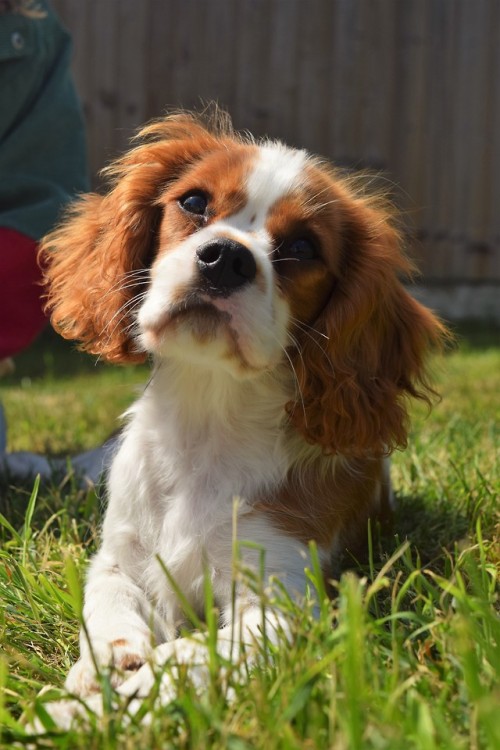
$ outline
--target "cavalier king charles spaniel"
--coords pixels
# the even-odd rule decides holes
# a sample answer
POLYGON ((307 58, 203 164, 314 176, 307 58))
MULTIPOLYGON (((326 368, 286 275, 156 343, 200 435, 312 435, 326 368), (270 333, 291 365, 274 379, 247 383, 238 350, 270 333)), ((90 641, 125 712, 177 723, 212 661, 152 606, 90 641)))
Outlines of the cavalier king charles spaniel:
MULTIPOLYGON (((109 192, 83 196, 42 246, 53 325, 66 337, 80 341, 85 350, 117 364, 152 360, 152 376, 143 394, 127 412, 127 422, 108 475, 108 501, 100 548, 92 561, 86 582, 80 659, 69 672, 67 690, 83 698, 98 689, 96 666, 114 666, 113 679, 121 694, 143 695, 152 683, 151 664, 177 659, 202 678, 209 652, 202 638, 177 638, 184 617, 179 591, 196 613, 204 610, 204 581, 208 574, 220 616, 217 649, 224 655, 261 639, 262 611, 258 596, 240 580, 234 596, 233 537, 254 543, 240 547, 244 566, 258 569, 261 548, 265 549, 265 585, 276 576, 293 596, 304 596, 311 540, 315 542, 326 580, 332 576, 332 562, 345 547, 354 548, 366 537, 367 520, 386 514, 392 502, 387 456, 408 439, 408 396, 430 401, 433 394, 424 370, 427 353, 446 333, 440 321, 407 293, 399 278, 412 270, 386 203, 320 159, 277 142, 234 133, 228 118, 219 115, 210 121, 181 112, 144 127, 134 148, 108 168, 109 192)), ((267 633, 289 631, 283 615, 271 608, 266 611, 267 633)))

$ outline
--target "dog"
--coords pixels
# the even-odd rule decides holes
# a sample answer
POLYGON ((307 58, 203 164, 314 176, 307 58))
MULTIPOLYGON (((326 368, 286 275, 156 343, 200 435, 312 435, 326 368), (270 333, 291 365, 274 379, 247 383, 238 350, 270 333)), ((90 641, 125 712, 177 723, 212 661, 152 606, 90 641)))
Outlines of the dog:
MULTIPOLYGON (((443 324, 406 291, 399 278, 412 272, 391 208, 360 181, 300 149, 234 132, 228 117, 176 113, 145 126, 133 147, 106 170, 109 192, 83 196, 42 245, 52 323, 63 336, 79 341, 84 350, 116 364, 152 360, 152 376, 144 392, 127 413, 127 423, 110 469, 101 547, 91 562, 85 588, 81 655, 68 674, 66 689, 82 699, 100 689, 95 667, 114 666, 113 684, 126 695, 139 695, 151 654, 162 663, 170 658, 199 665, 209 657, 203 641, 177 637, 184 618, 179 590, 195 612, 203 612, 204 580, 208 574, 220 615, 217 648, 231 659, 233 643, 260 641, 263 616, 257 594, 240 583, 234 593, 232 572, 233 534, 265 549, 265 583, 277 577, 294 597, 304 596, 310 541, 314 541, 326 581, 332 576, 332 562, 346 547, 355 548, 366 536, 367 521, 387 514, 392 503, 387 456, 407 442, 409 397, 432 402, 434 393, 426 373, 427 354, 446 336, 443 324)), ((255 570, 259 563, 255 545, 246 545, 241 552, 245 566, 255 570)), ((289 631, 282 615, 272 609, 266 613, 270 630, 289 631)))

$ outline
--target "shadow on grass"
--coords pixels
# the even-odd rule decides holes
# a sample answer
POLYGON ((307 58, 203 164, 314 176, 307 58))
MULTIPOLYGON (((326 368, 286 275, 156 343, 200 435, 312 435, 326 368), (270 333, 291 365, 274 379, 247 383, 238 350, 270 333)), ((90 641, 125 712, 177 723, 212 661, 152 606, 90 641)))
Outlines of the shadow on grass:
MULTIPOLYGON (((371 534, 372 560, 376 574, 382 566, 400 547, 403 542, 409 541, 413 558, 418 561, 419 567, 431 567, 434 571, 444 573, 449 555, 466 543, 471 530, 471 520, 463 508, 457 508, 445 503, 429 503, 427 498, 416 496, 398 496, 396 510, 390 524, 383 529, 377 524, 374 529, 367 529, 367 537, 371 534)), ((335 568, 339 574, 348 570, 363 574, 370 577, 369 544, 364 550, 357 549, 355 554, 347 550, 341 555, 335 568)))
MULTIPOLYGON (((102 515, 105 505, 104 499, 105 493, 104 486, 80 488, 72 474, 68 476, 55 476, 51 482, 45 482, 40 485, 31 522, 32 531, 39 531, 46 527, 56 536, 65 535, 76 536, 75 541, 85 542, 95 537, 95 531, 102 520, 102 515)), ((25 525, 27 511, 33 490, 33 481, 29 480, 14 483, 4 476, 0 476, 0 512, 17 532, 25 525)), ((5 528, 0 530, 0 540, 5 536, 5 528)))
POLYGON ((463 507, 455 507, 448 502, 431 503, 423 497, 401 496, 397 500, 398 505, 395 516, 394 527, 394 533, 397 543, 407 539, 416 550, 423 565, 433 564, 442 557, 444 550, 451 551, 459 544, 465 540, 471 528, 471 520, 463 507))
POLYGON ((90 356, 77 350, 75 343, 67 341, 57 334, 49 325, 30 347, 15 357, 15 373, 2 379, 1 386, 8 386, 15 385, 25 378, 36 380, 47 378, 54 380, 65 377, 100 370, 107 366, 104 362, 98 362, 96 357, 90 356))
POLYGON ((448 325, 456 339, 456 347, 463 348, 474 351, 482 351, 494 347, 500 347, 500 325, 493 322, 489 323, 474 321, 463 321, 463 322, 448 325))

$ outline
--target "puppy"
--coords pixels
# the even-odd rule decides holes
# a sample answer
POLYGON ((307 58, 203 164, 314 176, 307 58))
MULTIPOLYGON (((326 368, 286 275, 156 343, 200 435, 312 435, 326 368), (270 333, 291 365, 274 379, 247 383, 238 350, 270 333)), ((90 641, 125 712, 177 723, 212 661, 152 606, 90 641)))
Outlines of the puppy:
MULTIPOLYGON (((204 576, 209 576, 220 615, 218 649, 230 658, 233 644, 261 638, 262 614, 257 594, 240 582, 233 602, 233 535, 265 548, 265 582, 276 575, 294 596, 304 595, 309 542, 314 539, 327 580, 335 554, 365 538, 367 520, 388 512, 391 494, 386 456, 407 442, 409 396, 430 402, 433 394, 424 371, 426 355, 446 334, 440 321, 406 292, 398 277, 412 270, 401 249, 401 238, 384 203, 319 159, 274 141, 258 141, 234 132, 227 117, 219 115, 208 122, 192 114, 174 114, 143 128, 137 145, 106 170, 111 183, 107 195, 84 195, 42 246, 53 325, 66 337, 80 341, 85 350, 116 364, 152 360, 152 377, 141 398, 128 410, 128 423, 111 466, 101 547, 91 563, 86 583, 81 654, 66 680, 68 690, 84 698, 99 688, 94 665, 113 665, 115 685, 136 669, 140 671, 121 687, 130 696, 149 683, 143 666, 157 643, 156 660, 176 659, 200 665, 207 656, 204 642, 176 637, 184 616, 177 589, 196 612, 203 611, 204 576)), ((259 566, 256 545, 242 548, 243 563, 251 569, 259 566)), ((267 612, 269 631, 288 629, 279 612, 267 612)))

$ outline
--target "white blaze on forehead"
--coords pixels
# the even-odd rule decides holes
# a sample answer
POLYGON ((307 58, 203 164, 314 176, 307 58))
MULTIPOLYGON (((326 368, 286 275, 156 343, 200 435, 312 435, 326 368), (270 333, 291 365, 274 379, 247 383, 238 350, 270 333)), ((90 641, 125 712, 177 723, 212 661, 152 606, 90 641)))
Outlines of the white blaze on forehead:
POLYGON ((298 187, 303 180, 303 175, 307 157, 306 150, 293 150, 280 143, 269 143, 259 147, 259 156, 248 177, 246 187, 249 203, 255 211, 267 211, 278 200, 298 187))
POLYGON ((308 157, 307 151, 290 149, 283 144, 269 142, 258 147, 257 157, 248 174, 244 185, 247 198, 246 206, 233 216, 225 219, 224 223, 242 229, 258 230, 264 228, 269 211, 276 202, 302 185, 304 178, 304 171, 308 157))

